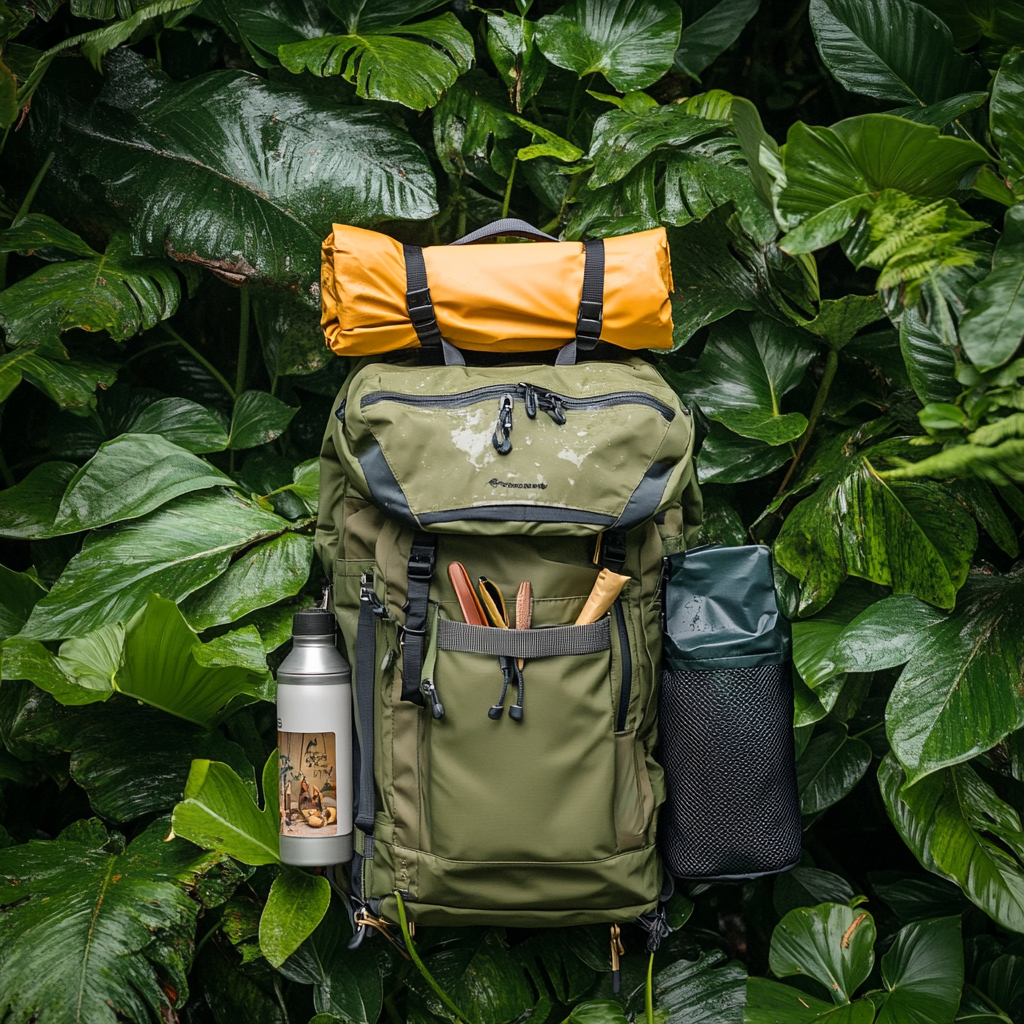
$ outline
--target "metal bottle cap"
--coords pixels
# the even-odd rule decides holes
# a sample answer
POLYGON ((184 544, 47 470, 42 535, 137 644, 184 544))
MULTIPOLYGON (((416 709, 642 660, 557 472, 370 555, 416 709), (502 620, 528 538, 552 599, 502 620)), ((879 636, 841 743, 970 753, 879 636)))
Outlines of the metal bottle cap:
POLYGON ((310 609, 297 612, 293 617, 292 636, 334 635, 336 630, 336 622, 334 614, 329 611, 317 609, 310 609))

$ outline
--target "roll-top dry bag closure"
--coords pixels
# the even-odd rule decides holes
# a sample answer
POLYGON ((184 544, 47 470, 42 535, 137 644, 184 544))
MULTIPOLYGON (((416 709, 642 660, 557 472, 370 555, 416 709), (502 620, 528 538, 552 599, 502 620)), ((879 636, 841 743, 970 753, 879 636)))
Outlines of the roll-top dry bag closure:
MULTIPOLYGON (((541 351, 567 345, 577 337, 581 316, 589 313, 581 304, 587 256, 582 242, 537 241, 529 244, 429 246, 417 251, 422 258, 425 284, 412 275, 416 297, 409 299, 410 279, 406 247, 388 235, 345 225, 335 225, 322 248, 322 324, 328 346, 339 355, 372 355, 421 346, 421 338, 443 337, 459 349, 506 352, 541 351)), ((602 340, 625 349, 670 349, 672 345, 671 293, 672 283, 667 236, 663 227, 603 240, 603 307, 600 313, 599 333, 602 340)))
POLYGON ((454 366, 416 367, 370 364, 355 375, 333 422, 334 445, 354 485, 386 514, 407 526, 436 533, 588 534, 633 528, 678 500, 687 478, 693 434, 690 414, 654 369, 635 357, 625 362, 554 366, 471 368, 454 366))

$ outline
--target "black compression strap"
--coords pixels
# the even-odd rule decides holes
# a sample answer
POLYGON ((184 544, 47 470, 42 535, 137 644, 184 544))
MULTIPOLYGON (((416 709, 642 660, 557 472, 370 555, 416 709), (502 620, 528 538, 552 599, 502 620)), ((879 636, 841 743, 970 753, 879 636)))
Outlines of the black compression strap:
POLYGON ((581 299, 579 307, 575 338, 578 349, 585 351, 593 348, 600 339, 603 321, 603 308, 605 257, 603 240, 598 239, 584 242, 585 263, 581 299))
MULTIPOLYGON (((354 824, 368 837, 373 836, 375 811, 374 766, 374 679, 375 674, 377 618, 364 582, 361 594, 356 643, 355 685, 359 727, 359 739, 360 761, 357 815, 354 824)), ((373 857, 372 842, 366 857, 373 857)))
POLYGON ((401 699, 422 706, 426 703, 420 690, 430 584, 433 575, 436 558, 436 539, 427 534, 417 531, 414 537, 408 565, 408 594, 406 608, 406 622, 402 633, 403 663, 401 699))
POLYGON ((426 269, 421 247, 403 243, 403 249, 406 267, 407 285, 406 295, 408 314, 423 348, 435 347, 441 345, 441 334, 436 318, 428 285, 426 269))

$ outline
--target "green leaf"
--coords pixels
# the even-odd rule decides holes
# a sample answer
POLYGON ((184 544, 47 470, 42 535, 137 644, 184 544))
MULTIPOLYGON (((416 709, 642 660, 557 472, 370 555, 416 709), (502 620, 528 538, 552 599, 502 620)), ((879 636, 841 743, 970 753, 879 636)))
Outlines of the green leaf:
POLYGON ((572 1011, 562 1024, 629 1024, 629 1020, 620 1004, 612 1000, 588 1000, 574 1006, 572 1011))
POLYGON ((73 362, 61 345, 49 342, 41 344, 26 344, 0 357, 0 401, 4 401, 24 378, 59 405, 79 415, 88 416, 96 407, 96 386, 107 388, 113 385, 117 375, 114 367, 99 361, 76 358, 73 362))
MULTIPOLYGON (((103 255, 90 251, 89 258, 49 264, 0 293, 0 326, 5 330, 9 347, 45 343, 58 344, 62 332, 78 328, 88 331, 107 331, 115 340, 124 340, 170 317, 177 309, 181 293, 179 276, 167 260, 134 257, 128 237, 123 232, 113 235, 103 255)), ((50 218, 32 214, 31 228, 40 236, 40 244, 63 242, 70 233, 50 218)), ((8 251, 23 242, 22 234, 31 225, 23 225, 11 232, 0 233, 0 249, 8 251)))
POLYGON ((1024 570, 1004 575, 972 574, 958 596, 956 609, 950 616, 938 617, 925 608, 918 609, 891 598, 871 606, 846 628, 836 642, 835 658, 838 669, 856 665, 858 671, 870 671, 866 650, 877 649, 887 661, 908 662, 891 694, 886 714, 887 731, 893 750, 905 768, 911 784, 940 768, 959 763, 994 746, 1010 733, 1024 726, 1024 697, 1017 687, 1024 651, 1024 570))
POLYGON ((779 245, 789 253, 805 253, 842 239, 863 208, 870 208, 876 195, 885 189, 894 189, 918 196, 938 199, 952 192, 965 172, 987 161, 987 152, 976 143, 939 134, 939 129, 883 114, 869 114, 844 120, 829 128, 810 127, 799 121, 790 128, 783 156, 785 178, 777 195, 777 207, 785 225, 791 229, 779 245))
POLYGON ((866 999, 838 1007, 808 995, 800 989, 765 978, 752 977, 747 980, 747 1006, 744 1018, 744 1024, 840 1024, 873 1024, 875 1010, 871 1002, 866 999))
POLYGON ((295 74, 307 70, 318 76, 340 75, 354 85, 361 98, 397 102, 419 111, 436 104, 442 95, 471 64, 474 55, 472 38, 452 13, 447 12, 434 18, 412 24, 383 26, 360 30, 358 34, 336 35, 281 46, 278 52, 282 65, 295 74))
POLYGON ((709 135, 724 124, 686 113, 681 106, 674 105, 643 107, 636 110, 613 109, 601 115, 594 126, 589 156, 594 165, 594 170, 588 182, 588 188, 595 189, 619 180, 654 152, 674 149, 702 136, 709 135))
POLYGON ((595 190, 582 190, 571 207, 571 218, 563 234, 564 240, 576 240, 593 237, 607 237, 652 229, 658 225, 658 203, 655 185, 655 157, 650 157, 614 184, 595 190))
POLYGON ((848 903, 855 897, 853 890, 845 879, 831 872, 816 868, 799 866, 776 877, 773 894, 773 905, 780 917, 799 907, 813 907, 823 902, 848 903))
POLYGON ((797 761, 797 780, 802 814, 806 815, 818 813, 838 802, 850 793, 866 772, 872 759, 871 748, 862 740, 848 736, 846 726, 830 729, 813 737, 797 761))
POLYGON ((781 445, 800 437, 808 425, 802 412, 782 412, 782 398, 800 382, 815 351, 813 343, 799 331, 759 317, 748 321, 734 317, 715 326, 695 369, 678 377, 678 388, 698 403, 705 414, 742 436, 764 441, 772 445, 781 445))
POLYGON ((80 705, 106 700, 113 691, 115 674, 120 666, 124 631, 120 623, 109 623, 78 639, 66 641, 55 656, 37 641, 18 636, 7 640, 0 648, 2 659, 2 676, 4 680, 29 680, 64 705, 80 705))
POLYGON ((517 111, 521 110, 538 92, 545 79, 548 68, 548 64, 535 43, 535 24, 521 15, 502 12, 488 12, 486 43, 488 52, 500 76, 509 91, 510 100, 517 111))
POLYGON ((159 434, 168 442, 196 455, 224 450, 228 443, 228 436, 224 421, 218 412, 185 398, 171 397, 158 400, 142 408, 127 426, 126 432, 133 434, 159 434))
POLYGON ((670 0, 574 0, 554 14, 541 17, 535 27, 537 45, 551 63, 576 73, 580 78, 600 71, 614 88, 626 93, 650 85, 670 70, 680 38, 682 19, 678 5, 670 0))
POLYGON ((924 7, 904 0, 811 0, 809 14, 819 51, 829 70, 850 91, 889 101, 926 106, 954 95, 985 87, 985 77, 981 67, 972 59, 955 48, 951 32, 941 19, 924 7))
POLYGON ((233 622, 255 609, 262 608, 297 594, 308 580, 313 554, 313 538, 295 533, 286 533, 248 551, 233 563, 225 573, 181 602, 181 610, 191 626, 200 631, 220 624, 233 622))
POLYGON ((822 685, 842 672, 836 665, 835 646, 842 633, 876 598, 871 588, 851 581, 841 587, 827 607, 810 618, 793 621, 792 626, 794 666, 808 686, 815 691, 822 685))
POLYGON ((882 479, 878 469, 897 452, 906 451, 905 440, 895 439, 847 458, 825 473, 816 491, 799 503, 787 517, 773 549, 780 565, 801 582, 800 612, 809 614, 827 605, 847 574, 892 587, 898 593, 910 593, 941 608, 952 608, 957 591, 966 578, 970 560, 977 543, 977 529, 968 511, 939 485, 924 482, 882 479))
POLYGON ((952 1024, 959 1004, 964 978, 964 960, 959 915, 912 923, 901 929, 889 951, 881 959, 882 980, 887 991, 878 1013, 876 1024, 952 1024))
POLYGON ((341 20, 350 34, 404 21, 443 5, 443 0, 373 0, 372 4, 365 0, 329 0, 327 6, 334 15, 341 20))
POLYGON ((958 94, 924 107, 915 104, 898 108, 889 112, 916 122, 942 128, 957 120, 964 114, 981 107, 989 100, 989 94, 985 91, 975 91, 958 94))
POLYGON ((232 416, 228 447, 234 450, 246 449, 268 443, 282 434, 298 410, 289 406, 269 393, 260 391, 247 391, 237 397, 232 416))
POLYGON ((954 376, 956 336, 948 340, 941 315, 936 311, 927 311, 919 304, 906 309, 900 322, 900 347, 909 378, 916 394, 923 403, 938 402, 952 402, 959 396, 961 389, 954 376))
POLYGON ((7 129, 11 127, 20 115, 20 105, 17 99, 18 84, 14 73, 0 59, 0 128, 7 129))
POLYGON ((742 1024, 744 1017, 746 971, 741 962, 729 960, 722 952, 716 950, 701 953, 696 961, 681 959, 657 973, 654 979, 654 1004, 660 1010, 668 1013, 664 1024, 742 1024))
POLYGON ((846 295, 837 300, 821 299, 818 315, 812 319, 799 321, 804 329, 822 338, 831 349, 839 351, 861 330, 885 316, 884 307, 878 295, 846 295))
MULTIPOLYGON (((239 663, 223 640, 204 645, 188 625, 174 602, 150 594, 147 605, 129 624, 125 638, 122 664, 115 677, 115 686, 120 691, 172 714, 206 727, 215 725, 240 706, 266 695, 262 679, 254 675, 248 658, 239 663)), ((264 669, 261 644, 257 635, 254 639, 264 669)))
POLYGON ((798 908, 788 913, 776 927, 772 935, 770 955, 770 968, 776 976, 803 975, 815 979, 824 986, 837 1004, 849 1002, 856 990, 867 977, 874 962, 873 948, 876 932, 872 915, 852 908, 845 904, 825 903, 813 908, 798 908))
POLYGON ((1024 838, 1018 814, 982 781, 970 766, 962 764, 929 775, 913 786, 905 787, 906 779, 895 757, 890 754, 880 765, 878 779, 890 818, 903 839, 924 868, 958 884, 970 900, 1003 927, 1016 932, 1024 931, 1024 871, 1020 858, 1024 848, 1024 838))
POLYGON ((211 465, 156 434, 125 434, 101 445, 98 453, 81 468, 69 482, 48 535, 52 536, 80 532, 118 521, 139 518, 182 494, 212 487, 230 486, 232 480, 211 465))
POLYGON ((175 84, 128 49, 121 49, 108 57, 106 83, 98 100, 71 120, 67 143, 81 159, 81 172, 96 176, 107 199, 132 223, 132 244, 139 250, 199 264, 236 283, 253 280, 307 286, 318 279, 320 243, 333 220, 368 226, 389 218, 426 218, 436 212, 433 176, 423 151, 381 111, 338 106, 334 101, 272 84, 242 71, 215 71, 175 84), (235 146, 225 140, 263 139, 261 146, 235 146), (316 124, 317 145, 309 146, 309 125, 316 124), (289 153, 290 159, 267 159, 270 152, 289 153))
POLYGON ((281 973, 290 980, 315 987, 313 995, 314 1007, 318 1012, 361 1024, 376 1024, 382 1009, 383 995, 381 974, 377 962, 377 953, 366 943, 354 950, 347 947, 351 932, 345 912, 336 900, 328 906, 325 916, 311 936, 280 966, 281 973))
POLYGON ((29 256, 37 256, 48 261, 65 259, 72 257, 96 258, 100 255, 77 234, 48 216, 29 213, 0 233, 0 252, 16 252, 29 256))
POLYGON ((224 491, 187 495, 138 520, 116 526, 109 530, 91 534, 48 594, 36 606, 21 635, 42 640, 82 635, 109 621, 126 621, 144 606, 151 591, 176 602, 225 572, 234 552, 285 533, 290 525, 286 520, 260 510, 224 491))
POLYGON ((171 1016, 175 1009, 165 987, 185 993, 198 905, 189 898, 182 884, 165 879, 159 860, 135 853, 135 844, 119 854, 118 837, 109 836, 97 819, 76 822, 56 840, 31 842, 0 851, 0 876, 4 883, 0 900, 5 906, 0 925, 5 983, 0 998, 0 1012, 12 1020, 33 1020, 41 1024, 115 1024, 119 1020, 147 1021, 171 1016))
POLYGON ((252 311, 259 335, 265 364, 272 382, 284 376, 306 376, 324 370, 336 357, 325 344, 319 320, 319 310, 293 297, 287 292, 267 291, 252 297, 252 311))
POLYGON ((205 849, 225 853, 244 863, 254 865, 279 863, 277 788, 277 751, 269 757, 263 770, 262 783, 265 805, 261 811, 238 775, 227 764, 206 760, 194 760, 185 788, 185 800, 175 806, 172 818, 174 833, 205 849))
POLYGON ((545 156, 567 163, 575 162, 583 156, 583 151, 552 131, 512 114, 506 114, 506 117, 519 127, 529 131, 534 139, 540 138, 541 142, 520 148, 517 153, 517 158, 521 161, 527 161, 545 156))
POLYGON ((747 533, 740 514, 719 492, 720 488, 708 487, 702 491, 703 511, 699 544, 721 544, 727 546, 740 546, 745 542, 747 533))
POLYGON ((712 4, 688 0, 683 3, 685 22, 673 63, 673 70, 689 76, 699 81, 699 74, 736 41, 740 33, 760 7, 760 0, 720 0, 712 4))
POLYGON ((1019 240, 1024 229, 1024 204, 1007 211, 1005 233, 995 247, 991 273, 972 287, 965 300, 967 310, 960 323, 960 340, 967 355, 979 370, 985 371, 1006 363, 1016 352, 1024 340, 1024 242, 1019 240))
POLYGON ((313 875, 286 865, 271 885, 269 896, 260 919, 259 932, 260 947, 269 962, 278 969, 313 932, 323 919, 331 899, 331 889, 326 877, 313 875))
POLYGON ((922 5, 940 16, 953 33, 956 45, 961 49, 968 49, 984 37, 1002 42, 1024 44, 1024 23, 1019 5, 1013 0, 923 0, 922 5))
POLYGON ((915 463, 903 463, 897 468, 886 471, 886 478, 898 481, 928 477, 944 480, 961 477, 973 477, 1000 486, 1012 487, 1014 483, 1024 483, 1024 438, 1016 438, 991 446, 964 444, 947 447, 941 452, 915 463))
POLYGON ((45 595, 46 591, 34 577, 28 573, 18 573, 0 564, 0 642, 19 632, 27 620, 35 603, 45 595))
POLYGON ((990 130, 1001 157, 1000 169, 1004 177, 1010 181, 1018 200, 1024 195, 1024 127, 1021 123, 1020 112, 1024 97, 1024 53, 1018 50, 1012 50, 1004 56, 993 81, 990 109, 990 130))
POLYGON ((764 442, 743 437, 732 432, 719 424, 713 426, 707 437, 696 461, 699 482, 719 484, 739 483, 761 478, 774 472, 793 456, 788 446, 772 446, 764 442))

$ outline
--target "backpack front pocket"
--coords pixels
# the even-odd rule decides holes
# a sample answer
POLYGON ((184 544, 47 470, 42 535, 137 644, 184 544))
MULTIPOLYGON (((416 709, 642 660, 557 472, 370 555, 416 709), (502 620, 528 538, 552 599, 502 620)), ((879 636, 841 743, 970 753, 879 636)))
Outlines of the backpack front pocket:
POLYGON ((590 861, 617 852, 614 812, 616 776, 615 709, 610 624, 607 618, 591 626, 566 626, 524 631, 491 629, 440 619, 432 675, 445 710, 441 719, 427 713, 421 762, 423 805, 434 855, 455 860, 536 861, 590 861), (534 641, 524 662, 522 716, 518 721, 508 713, 518 695, 516 682, 511 683, 501 714, 493 714, 505 682, 497 651, 509 649, 512 661, 528 633, 534 641))

